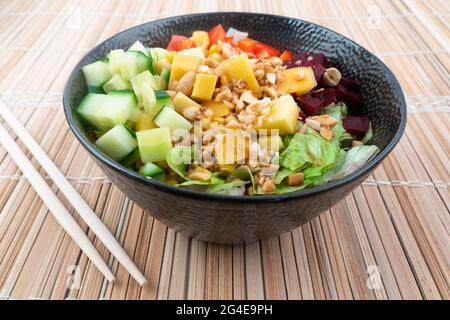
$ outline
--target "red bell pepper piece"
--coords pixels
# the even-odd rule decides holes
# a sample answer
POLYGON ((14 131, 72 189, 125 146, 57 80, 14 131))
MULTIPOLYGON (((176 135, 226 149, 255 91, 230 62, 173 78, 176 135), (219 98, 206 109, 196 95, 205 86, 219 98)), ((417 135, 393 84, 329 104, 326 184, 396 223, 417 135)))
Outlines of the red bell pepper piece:
POLYGON ((178 43, 177 46, 177 50, 180 51, 186 49, 188 49, 196 47, 195 43, 191 40, 190 39, 186 39, 178 43))
POLYGON ((267 58, 273 56, 279 56, 280 52, 276 49, 266 44, 259 42, 255 42, 248 52, 250 52, 254 54, 260 59, 267 58))
POLYGON ((293 55, 291 51, 287 50, 285 50, 280 56, 281 60, 284 61, 291 61, 293 59, 293 55))
POLYGON ((226 33, 224 29, 221 24, 220 24, 215 27, 211 29, 208 33, 210 41, 210 44, 216 44, 219 40, 224 41, 225 41, 226 37, 226 33))
POLYGON ((251 47, 256 43, 256 41, 249 38, 247 38, 238 42, 238 47, 245 52, 249 52, 251 47))
POLYGON ((168 45, 167 48, 167 50, 172 51, 178 51, 178 44, 183 41, 187 39, 187 37, 180 35, 175 35, 177 34, 173 35, 172 34, 171 40, 168 45))

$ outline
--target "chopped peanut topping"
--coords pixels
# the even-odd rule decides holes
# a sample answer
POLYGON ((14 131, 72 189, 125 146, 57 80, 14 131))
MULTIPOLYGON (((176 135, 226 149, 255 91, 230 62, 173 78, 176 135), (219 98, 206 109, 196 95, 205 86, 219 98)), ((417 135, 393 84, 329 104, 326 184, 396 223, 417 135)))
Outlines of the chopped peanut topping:
POLYGON ((302 184, 304 181, 304 174, 301 172, 297 173, 294 173, 290 175, 286 178, 286 181, 287 185, 292 186, 296 186, 302 184))
POLYGON ((322 115, 318 116, 313 116, 312 119, 319 122, 321 125, 322 126, 326 126, 331 128, 335 126, 338 122, 338 120, 328 115, 322 115))

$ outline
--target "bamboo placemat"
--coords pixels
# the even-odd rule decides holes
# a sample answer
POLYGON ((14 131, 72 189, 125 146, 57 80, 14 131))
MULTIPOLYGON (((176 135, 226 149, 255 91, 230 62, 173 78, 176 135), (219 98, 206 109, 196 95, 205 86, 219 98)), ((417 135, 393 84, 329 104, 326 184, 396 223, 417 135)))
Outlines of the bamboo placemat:
POLYGON ((97 241, 83 223, 84 228, 117 275, 118 284, 110 286, 57 224, 5 151, 0 147, 0 293, 3 298, 58 299, 395 299, 450 299, 449 185, 450 113, 450 6, 447 0, 394 0, 252 1, 246 0, 224 1, 216 0, 182 1, 178 0, 134 1, 107 0, 39 1, 35 0, 3 1, 0 12, 0 95, 113 232, 149 279, 150 287, 140 288, 97 241), (324 25, 353 39, 381 57, 396 74, 407 96, 409 116, 405 134, 397 147, 372 176, 343 201, 311 222, 279 237, 253 244, 236 246, 219 246, 188 239, 156 221, 129 200, 108 181, 69 131, 62 112, 61 93, 69 72, 86 51, 97 43, 122 30, 147 21, 174 15, 208 11, 241 11, 264 12, 297 17, 324 25))

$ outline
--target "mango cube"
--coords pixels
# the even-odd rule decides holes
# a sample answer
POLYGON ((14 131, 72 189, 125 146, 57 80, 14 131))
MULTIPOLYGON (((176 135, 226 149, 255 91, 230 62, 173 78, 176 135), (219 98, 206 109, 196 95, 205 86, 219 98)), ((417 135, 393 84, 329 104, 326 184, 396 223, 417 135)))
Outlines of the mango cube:
POLYGON ((221 118, 229 115, 230 114, 230 110, 228 108, 223 102, 209 101, 207 102, 202 103, 202 104, 203 107, 209 109, 213 112, 213 117, 216 118, 221 118))
POLYGON ((210 44, 208 32, 204 31, 194 31, 190 39, 195 43, 197 47, 203 47, 207 48, 209 45, 210 44))
POLYGON ((283 80, 277 83, 277 89, 285 93, 295 93, 299 95, 304 95, 315 87, 317 86, 313 69, 310 67, 295 67, 297 68, 292 68, 282 71, 283 80))
POLYGON ((200 62, 200 58, 196 56, 188 55, 180 55, 176 54, 173 58, 172 66, 170 75, 169 84, 173 81, 177 80, 177 81, 186 73, 190 71, 195 71, 197 68, 200 62))
POLYGON ((223 63, 222 68, 224 73, 227 77, 230 82, 233 80, 244 80, 247 84, 247 88, 258 93, 260 89, 252 68, 251 67, 247 56, 243 55, 239 55, 231 58, 227 60, 227 61, 223 63))
POLYGON ((201 101, 207 101, 211 100, 213 95, 214 91, 218 78, 218 76, 210 74, 198 73, 195 80, 192 94, 191 95, 192 98, 201 101))
POLYGON ((144 112, 142 112, 136 122, 135 129, 136 132, 151 129, 159 127, 153 122, 153 121, 152 117, 148 114, 144 112))
POLYGON ((200 105, 180 91, 175 95, 175 96, 172 101, 174 108, 178 113, 182 114, 184 108, 191 107, 193 106, 200 107, 200 105))
POLYGON ((269 107, 269 111, 268 116, 263 119, 262 125, 256 128, 259 132, 262 128, 267 130, 267 135, 271 134, 271 129, 279 129, 279 135, 294 134, 297 130, 297 119, 299 115, 299 109, 296 103, 290 94, 279 97, 278 99, 277 99, 270 102, 269 107))

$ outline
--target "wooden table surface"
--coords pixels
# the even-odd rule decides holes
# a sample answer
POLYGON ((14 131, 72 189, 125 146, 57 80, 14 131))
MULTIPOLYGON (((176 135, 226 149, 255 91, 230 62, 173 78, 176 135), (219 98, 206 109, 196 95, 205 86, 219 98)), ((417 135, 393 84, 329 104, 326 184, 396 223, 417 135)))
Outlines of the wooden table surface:
POLYGON ((224 1, 138 0, 74 1, 0 0, 0 95, 117 237, 149 280, 150 286, 142 289, 108 253, 84 224, 81 224, 118 277, 118 284, 109 285, 57 223, 4 150, 0 146, 0 293, 2 298, 57 299, 312 299, 448 299, 450 295, 449 187, 450 67, 450 3, 446 0, 344 0, 224 1), (353 39, 381 57, 397 76, 407 97, 409 114, 406 132, 396 149, 366 181, 343 201, 308 224, 272 239, 248 245, 220 246, 188 239, 153 219, 111 184, 75 139, 65 122, 61 101, 61 92, 70 71, 83 54, 97 43, 126 28, 163 17, 209 11, 244 11, 272 13, 300 18, 321 24, 353 39))

